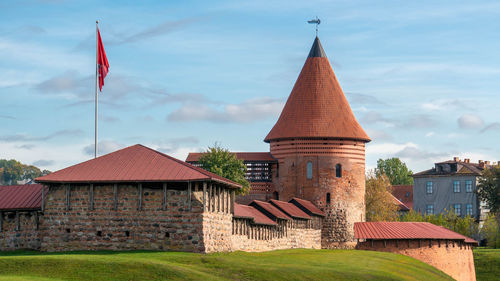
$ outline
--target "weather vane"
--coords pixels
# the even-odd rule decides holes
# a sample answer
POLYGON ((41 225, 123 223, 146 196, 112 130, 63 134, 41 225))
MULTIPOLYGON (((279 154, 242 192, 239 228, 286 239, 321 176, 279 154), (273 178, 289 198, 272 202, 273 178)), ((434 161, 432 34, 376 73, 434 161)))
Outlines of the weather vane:
POLYGON ((311 20, 307 21, 310 24, 316 24, 316 36, 318 36, 318 26, 321 22, 319 18, 317 16, 316 19, 311 20))

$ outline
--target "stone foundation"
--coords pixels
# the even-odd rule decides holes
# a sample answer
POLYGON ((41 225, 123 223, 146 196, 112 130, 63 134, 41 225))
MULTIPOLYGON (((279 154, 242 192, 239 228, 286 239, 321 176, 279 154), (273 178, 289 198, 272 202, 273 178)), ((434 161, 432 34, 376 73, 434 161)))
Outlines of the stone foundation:
POLYGON ((375 240, 358 243, 357 249, 362 250, 369 250, 396 253, 409 256, 431 265, 442 271, 459 281, 476 281, 475 270, 473 257, 472 246, 459 242, 447 240, 375 240))

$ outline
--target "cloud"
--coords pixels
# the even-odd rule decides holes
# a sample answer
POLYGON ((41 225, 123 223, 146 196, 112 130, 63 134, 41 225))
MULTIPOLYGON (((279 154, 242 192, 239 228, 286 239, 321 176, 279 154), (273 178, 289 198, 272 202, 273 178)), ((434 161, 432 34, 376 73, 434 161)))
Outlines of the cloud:
POLYGON ((281 111, 284 105, 283 100, 266 97, 264 98, 258 98, 247 100, 239 104, 226 104, 222 110, 217 110, 205 104, 188 103, 184 104, 178 109, 174 111, 167 116, 167 121, 178 122, 207 121, 207 122, 224 123, 230 122, 241 123, 249 123, 259 119, 264 119, 268 117, 278 115, 281 111))
POLYGON ((6 115, 0 115, 0 118, 7 119, 15 120, 16 118, 12 116, 6 115))
POLYGON ((437 152, 432 152, 425 150, 419 149, 418 147, 414 146, 406 146, 401 150, 394 154, 398 157, 406 159, 416 159, 423 160, 430 159, 428 160, 442 158, 447 156, 448 154, 449 153, 437 152))
MULTIPOLYGON (((177 31, 181 30, 195 22, 199 21, 204 17, 194 17, 173 21, 166 21, 156 25, 131 34, 131 32, 127 30, 126 32, 113 32, 113 30, 109 30, 106 34, 108 35, 102 37, 104 46, 106 46, 127 44, 157 37, 177 31)), ((73 50, 86 50, 90 48, 95 47, 95 43, 92 43, 92 38, 95 38, 95 33, 92 35, 90 35, 78 44, 73 50)))
POLYGON ((51 166, 55 164, 55 161, 53 160, 38 160, 34 162, 33 161, 33 165, 37 167, 42 167, 51 166))
POLYGON ((349 103, 352 104, 369 105, 367 104, 372 105, 376 104, 379 105, 386 104, 376 97, 371 95, 356 93, 346 93, 346 97, 349 99, 349 103))
POLYGON ((386 125, 390 125, 390 126, 394 125, 392 120, 386 118, 379 113, 375 111, 368 111, 368 112, 364 114, 362 118, 360 118, 360 121, 365 124, 385 123, 386 125))
POLYGON ((403 121, 400 125, 400 127, 405 128, 413 129, 418 128, 423 129, 428 128, 435 127, 440 123, 430 115, 420 114, 411 115, 408 119, 403 121))
POLYGON ((29 142, 34 141, 44 141, 55 138, 60 137, 72 137, 79 136, 83 135, 83 131, 78 129, 76 130, 60 130, 48 135, 44 136, 33 136, 26 134, 22 134, 6 135, 0 136, 0 141, 9 142, 18 142, 25 141, 29 142))
POLYGON ((431 137, 435 135, 435 132, 429 132, 425 134, 425 137, 431 137))
POLYGON ((479 132, 484 133, 488 131, 500 131, 500 122, 495 122, 493 123, 492 123, 483 128, 483 129, 479 132))
POLYGON ((391 140, 392 138, 392 136, 391 136, 385 132, 384 131, 367 128, 366 131, 368 135, 374 142, 377 141, 384 141, 391 140))
MULTIPOLYGON (((122 148, 126 146, 122 144, 117 142, 106 140, 103 141, 99 141, 98 144, 98 156, 101 156, 108 153, 113 152, 122 148)), ((94 151, 95 149, 94 144, 86 145, 83 149, 84 154, 92 156, 94 155, 94 151)))
POLYGON ((455 109, 465 109, 469 110, 473 108, 463 100, 459 99, 438 99, 425 103, 421 104, 421 108, 425 110, 432 111, 454 110, 455 109))
POLYGON ((484 124, 483 120, 477 115, 473 114, 463 114, 462 116, 457 119, 458 124, 461 129, 480 129, 484 124))
POLYGON ((36 145, 30 144, 26 144, 17 146, 15 147, 19 148, 29 150, 33 149, 35 146, 36 145))

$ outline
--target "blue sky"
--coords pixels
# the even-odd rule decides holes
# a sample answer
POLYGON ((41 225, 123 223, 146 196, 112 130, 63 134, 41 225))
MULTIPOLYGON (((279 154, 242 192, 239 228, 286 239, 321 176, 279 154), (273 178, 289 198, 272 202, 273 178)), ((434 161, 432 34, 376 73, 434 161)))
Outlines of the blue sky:
POLYGON ((182 159, 191 151, 200 151, 217 142, 233 151, 269 151, 263 139, 276 121, 302 67, 314 38, 314 26, 305 22, 317 16, 322 20, 319 36, 330 61, 357 118, 373 140, 367 146, 367 168, 373 168, 378 158, 401 157, 414 172, 430 168, 434 162, 455 157, 500 161, 500 98, 500 36, 500 3, 492 1, 178 1, 37 1, 0 1, 0 158, 14 158, 23 162, 54 170, 92 158, 94 128, 95 20, 99 19, 101 33, 111 68, 100 96, 100 123, 99 134, 101 154, 126 146, 140 143, 182 159))

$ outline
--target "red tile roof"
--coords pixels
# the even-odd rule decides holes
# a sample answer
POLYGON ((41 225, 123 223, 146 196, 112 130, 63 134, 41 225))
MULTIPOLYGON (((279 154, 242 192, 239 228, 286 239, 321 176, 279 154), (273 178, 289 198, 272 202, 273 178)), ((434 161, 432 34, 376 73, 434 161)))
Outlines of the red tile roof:
POLYGON ((447 229, 441 226, 437 226, 431 223, 425 222, 358 222, 354 224, 355 238, 360 239, 386 240, 393 239, 436 239, 459 240, 472 244, 478 244, 478 242, 472 239, 447 229))
MULTIPOLYGON (((236 158, 244 161, 253 162, 277 162, 277 160, 272 156, 270 152, 231 152, 235 154, 236 158)), ((186 158, 186 162, 198 162, 200 157, 206 153, 196 153, 190 152, 186 158)))
POLYGON ((270 200, 269 202, 276 207, 289 216, 293 218, 306 219, 310 219, 312 218, 296 206, 294 204, 282 201, 276 200, 270 200))
POLYGON ((251 205, 255 205, 260 207, 268 212, 274 216, 280 219, 290 220, 293 219, 284 213, 279 209, 270 203, 262 201, 256 200, 253 201, 249 204, 251 205))
POLYGON ((413 185, 393 185, 392 188, 392 194, 400 201, 411 210, 413 207, 413 185))
POLYGON ((399 200, 393 195, 391 194, 392 197, 395 204, 398 205, 399 211, 408 211, 411 209, 399 200))
POLYGON ((234 217, 239 218, 246 218, 253 219, 254 224, 274 225, 278 224, 252 206, 243 205, 236 203, 234 203, 234 217))
MULTIPOLYGON (((307 59, 278 120, 265 139, 266 143, 274 140, 294 138, 337 138, 354 139, 368 142, 370 139, 356 119, 342 90, 326 56, 310 56, 307 59)), ((324 53, 317 37, 312 47, 322 49, 314 53, 324 53)))
POLYGON ((212 173, 139 144, 137 144, 73 166, 63 169, 42 177, 36 178, 35 181, 41 183, 79 183, 102 182, 144 182, 167 181, 187 181, 210 180, 226 184, 234 188, 241 188, 239 184, 212 173))
POLYGON ((297 205, 297 204, 301 206, 311 214, 322 216, 325 216, 324 212, 322 211, 318 208, 311 202, 310 201, 294 197, 289 202, 294 204, 297 205))
POLYGON ((4 186, 0 186, 0 210, 18 210, 37 209, 41 209, 42 195, 42 185, 38 184, 32 184, 30 185, 20 185, 4 186))

